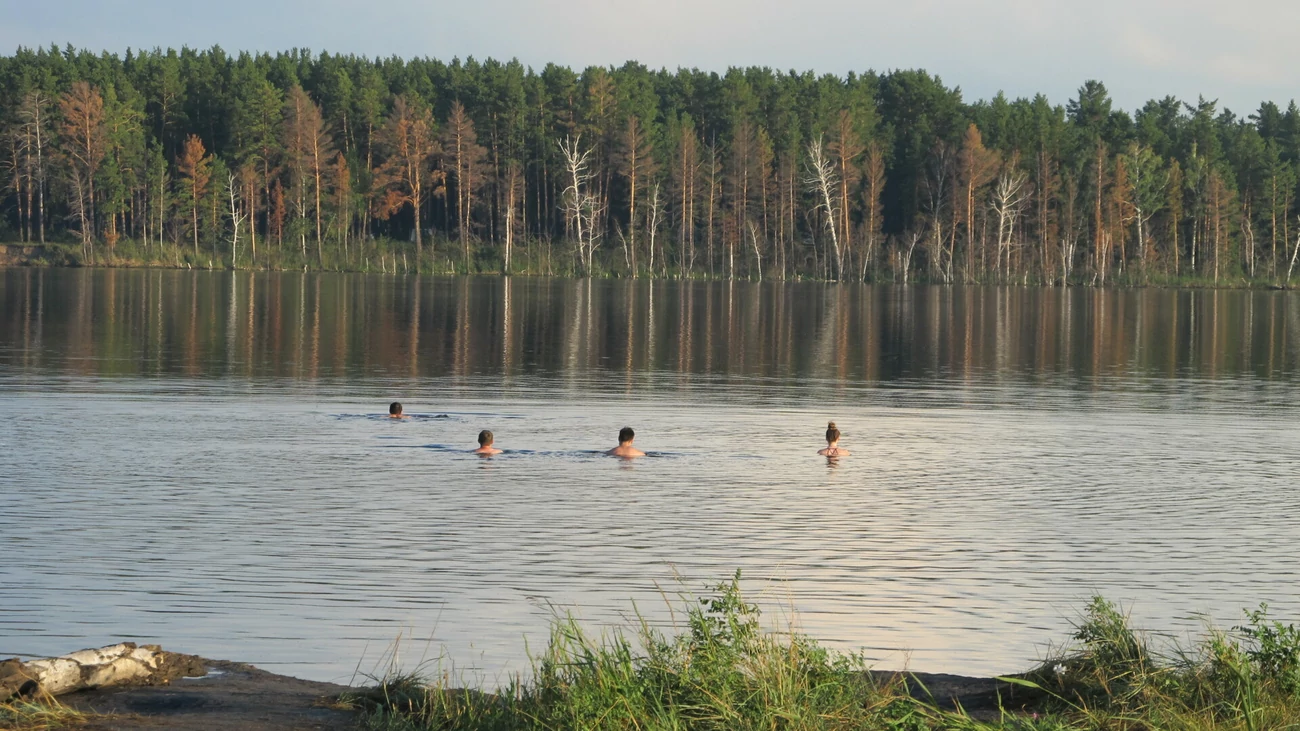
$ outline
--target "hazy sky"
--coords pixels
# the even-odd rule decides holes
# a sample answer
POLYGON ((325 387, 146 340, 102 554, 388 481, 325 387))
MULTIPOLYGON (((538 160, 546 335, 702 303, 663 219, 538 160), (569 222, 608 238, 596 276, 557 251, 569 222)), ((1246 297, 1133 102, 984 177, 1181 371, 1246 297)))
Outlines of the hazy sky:
POLYGON ((834 73, 866 69, 923 68, 962 88, 966 99, 987 98, 1001 89, 1013 96, 1047 93, 1053 102, 1064 103, 1087 78, 1103 79, 1120 105, 1132 109, 1150 98, 1172 94, 1190 101, 1203 94, 1245 115, 1266 98, 1284 104, 1300 94, 1300 44, 1293 39, 1300 22, 1300 2, 1285 0, 854 0, 358 0, 230 0, 196 3, 183 0, 0 0, 0 50, 54 43, 118 51, 131 47, 220 45, 228 50, 278 50, 296 47, 371 55, 514 58, 538 68, 550 61, 577 67, 637 60, 654 67, 690 66, 719 71, 730 65, 756 65, 834 73))

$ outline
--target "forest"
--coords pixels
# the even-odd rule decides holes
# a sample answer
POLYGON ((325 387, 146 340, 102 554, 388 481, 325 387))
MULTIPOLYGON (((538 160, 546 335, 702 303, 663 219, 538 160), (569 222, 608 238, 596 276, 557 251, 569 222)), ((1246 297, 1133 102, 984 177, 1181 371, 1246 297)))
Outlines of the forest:
POLYGON ((921 69, 837 76, 759 68, 653 70, 637 63, 575 70, 552 64, 538 71, 514 61, 375 58, 296 50, 275 55, 187 49, 102 53, 53 47, 0 56, 0 243, 40 244, 76 265, 699 278, 963 283, 1284 285, 1292 279, 1300 250, 1300 108, 1266 101, 1244 118, 1208 100, 1154 99, 1132 113, 1116 108, 1102 82, 1088 80, 1064 106, 1040 96, 965 102, 960 91, 921 69))

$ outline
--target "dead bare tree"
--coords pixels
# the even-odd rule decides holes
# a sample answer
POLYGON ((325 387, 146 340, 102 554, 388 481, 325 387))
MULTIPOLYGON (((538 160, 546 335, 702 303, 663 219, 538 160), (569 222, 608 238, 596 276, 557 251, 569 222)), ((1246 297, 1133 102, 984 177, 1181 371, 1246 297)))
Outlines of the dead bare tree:
POLYGON ((996 183, 992 195, 991 206, 998 220, 998 237, 997 250, 998 260, 994 270, 1001 268, 1003 278, 1009 277, 1011 255, 1015 233, 1015 228, 1029 201, 1028 175, 1020 170, 1014 157, 1005 166, 996 183))
POLYGON ((1068 174, 1062 177, 1063 198, 1060 215, 1061 222, 1060 237, 1061 285, 1066 286, 1071 275, 1079 241, 1083 233, 1084 222, 1081 216, 1077 215, 1076 204, 1079 191, 1078 178, 1073 174, 1068 174))
MULTIPOLYGON (((1295 247, 1292 253, 1287 273, 1287 281, 1289 282, 1291 278, 1297 262, 1297 257, 1300 256, 1300 234, 1298 232, 1295 247)), ((1300 222, 1300 216, 1297 216, 1297 221, 1300 222)))
POLYGON ((48 129, 50 122, 49 108, 52 100, 39 90, 33 90, 24 97, 18 112, 24 158, 23 170, 26 180, 26 202, 29 236, 31 225, 33 191, 36 196, 39 242, 45 244, 45 225, 46 149, 50 143, 48 129))
POLYGON ((236 178, 235 173, 228 173, 227 180, 227 191, 229 202, 229 214, 233 230, 232 234, 231 249, 232 256, 231 263, 232 269, 238 269, 238 246, 240 226, 247 216, 240 204, 239 197, 240 182, 236 178))
POLYGON ((579 258, 585 273, 590 276, 592 272, 596 241, 595 222, 601 208, 591 190, 591 185, 594 175, 590 166, 592 151, 581 149, 581 135, 566 138, 558 144, 564 160, 568 183, 562 194, 564 210, 573 227, 576 236, 579 258))
POLYGON ((930 265, 944 283, 952 283, 954 274, 954 253, 956 226, 946 231, 943 223, 949 218, 947 211, 955 206, 954 198, 957 165, 955 152, 948 144, 940 142, 933 149, 929 158, 924 184, 925 196, 923 200, 924 212, 929 224, 927 249, 930 253, 930 265))
POLYGON ((902 266, 903 274, 903 285, 909 284, 909 279, 913 254, 919 243, 921 238, 921 233, 917 231, 913 231, 910 235, 910 240, 903 256, 902 266))
POLYGON ((809 143, 807 150, 808 176, 804 183, 819 201, 813 210, 824 212, 827 229, 830 235, 837 266, 837 280, 843 280, 843 254, 837 228, 838 210, 834 193, 838 184, 835 166, 825 153, 823 138, 820 136, 809 143))
POLYGON ((664 202, 660 194, 661 186, 656 182, 652 187, 651 192, 650 209, 647 223, 649 242, 649 272, 652 277, 654 272, 657 233, 664 217, 664 202))
POLYGON ((865 183, 862 190, 865 200, 864 219, 865 252, 861 262, 861 279, 865 281, 868 275, 868 269, 874 261, 876 243, 881 231, 883 204, 882 200, 885 181, 885 166, 883 149, 877 141, 871 141, 867 146, 864 168, 865 183))
POLYGON ((756 259, 757 277, 758 281, 762 282, 762 257, 757 228, 753 221, 749 221, 749 228, 751 243, 756 259))
POLYGON ((523 195, 523 176, 519 164, 511 160, 506 167, 504 184, 505 190, 504 242, 503 261, 503 274, 509 274, 511 270, 511 262, 514 245, 515 224, 517 211, 522 203, 523 195))

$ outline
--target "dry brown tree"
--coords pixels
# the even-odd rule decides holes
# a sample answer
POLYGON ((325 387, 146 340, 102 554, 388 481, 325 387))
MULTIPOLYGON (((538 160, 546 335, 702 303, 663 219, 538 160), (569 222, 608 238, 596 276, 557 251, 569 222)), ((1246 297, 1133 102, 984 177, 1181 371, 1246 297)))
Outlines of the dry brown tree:
POLYGON ((410 205, 414 219, 417 267, 423 252, 422 209, 431 185, 439 183, 440 173, 432 168, 432 163, 439 150, 434 134, 432 118, 428 109, 404 96, 398 96, 394 101, 393 109, 379 132, 379 141, 388 156, 376 171, 375 184, 386 192, 379 212, 385 219, 410 205))
POLYGON ((211 175, 211 159, 199 137, 192 134, 187 138, 177 161, 177 171, 184 182, 186 195, 190 199, 194 257, 197 261, 199 254, 198 244, 199 240, 198 210, 200 201, 207 190, 211 175))
MULTIPOLYGON (((323 265, 321 200, 325 168, 332 154, 332 143, 319 107, 301 87, 295 85, 290 89, 285 102, 284 129, 284 148, 290 175, 290 185, 298 218, 305 219, 308 211, 308 187, 314 202, 313 207, 318 264, 323 265)), ((300 231, 300 244, 303 257, 307 257, 306 232, 300 231)))
POLYGON ((636 237, 639 226, 637 215, 637 207, 638 199, 643 196, 647 180, 655 174, 656 168, 651 141, 642 124, 636 115, 629 115, 622 138, 617 160, 619 172, 626 180, 629 186, 628 209, 628 245, 631 252, 631 273, 634 278, 637 274, 637 250, 636 237))
POLYGON ((487 150, 477 142, 475 125, 459 100, 453 102, 442 136, 442 150, 448 161, 447 173, 454 184, 455 198, 453 209, 457 223, 458 239, 462 246, 464 264, 468 272, 470 261, 471 222, 475 197, 486 182, 486 170, 487 150))
POLYGON ((104 103, 99 91, 84 81, 76 81, 60 99, 62 152, 68 164, 69 181, 76 197, 74 204, 77 212, 84 255, 91 256, 95 229, 95 176, 104 158, 105 152, 104 103))

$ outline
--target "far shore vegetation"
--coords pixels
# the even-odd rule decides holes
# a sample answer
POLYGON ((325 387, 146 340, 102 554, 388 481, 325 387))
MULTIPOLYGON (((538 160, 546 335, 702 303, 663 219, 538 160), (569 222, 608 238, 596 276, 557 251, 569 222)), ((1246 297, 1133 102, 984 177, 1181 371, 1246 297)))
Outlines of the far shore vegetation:
POLYGON ((736 577, 700 599, 686 597, 676 634, 667 634, 644 622, 595 634, 570 618, 556 618, 549 642, 533 660, 531 672, 490 690, 475 689, 438 670, 395 673, 341 699, 361 711, 361 727, 375 731, 563 729, 756 731, 760 729, 817 730, 843 729, 1071 731, 1075 730, 1248 731, 1300 729, 1300 629, 1268 619, 1265 607, 1247 613, 1243 625, 1229 631, 1210 630, 1192 647, 1158 646, 1110 602, 1096 597, 1077 623, 1071 642, 1039 667, 1024 674, 998 679, 1001 688, 991 707, 970 710, 932 695, 914 675, 872 672, 862 655, 829 650, 789 627, 773 629, 761 623, 758 608, 743 599, 736 577))
MULTIPOLYGON (((327 262, 324 267, 296 258, 264 261, 235 268, 222 258, 196 259, 183 247, 162 243, 147 251, 137 242, 125 240, 109 255, 102 254, 91 260, 85 259, 78 243, 6 244, 16 252, 0 259, 0 265, 45 268, 176 269, 191 271, 316 272, 450 276, 504 276, 499 260, 481 260, 469 268, 451 257, 438 255, 439 248, 431 247, 418 262, 402 243, 384 239, 370 241, 369 255, 350 262, 327 262)), ((1293 279, 1251 278, 1239 272, 1216 279, 1185 271, 1179 275, 1151 273, 1140 277, 1128 275, 1115 276, 1105 283, 1106 288, 1264 289, 1287 290, 1300 288, 1300 275, 1293 279)), ((542 246, 533 256, 517 254, 510 275, 523 276, 612 279, 637 278, 621 267, 596 267, 584 272, 575 261, 555 260, 556 251, 542 246)), ((698 281, 729 281, 727 277, 710 276, 707 272, 682 270, 668 265, 652 276, 643 272, 638 275, 650 279, 688 279, 698 281)), ((1020 281, 996 282, 970 281, 969 285, 1062 286, 1060 282, 1046 282, 1027 278, 1020 281)), ((902 278, 885 271, 859 281, 870 284, 901 284, 902 278)), ((836 282, 801 274, 784 277, 774 281, 791 282, 805 281, 836 282)), ((920 285, 944 283, 922 275, 909 277, 909 284, 920 285)), ((1067 280, 1063 286, 1103 286, 1095 280, 1067 280)), ((765 281, 741 275, 737 281, 765 281)))
POLYGON ((1223 110, 1213 99, 1155 99, 1132 111, 1116 109, 1103 83, 1089 80, 1064 104, 1040 96, 972 101, 925 70, 868 71, 841 76, 753 67, 715 71, 652 69, 633 61, 617 67, 531 69, 515 61, 370 58, 299 50, 274 54, 162 48, 116 54, 50 47, 0 56, 0 242, 43 247, 21 255, 48 264, 226 269, 519 274, 772 280, 1120 285, 1287 286, 1300 273, 1300 107, 1264 100, 1256 110, 1223 110))

